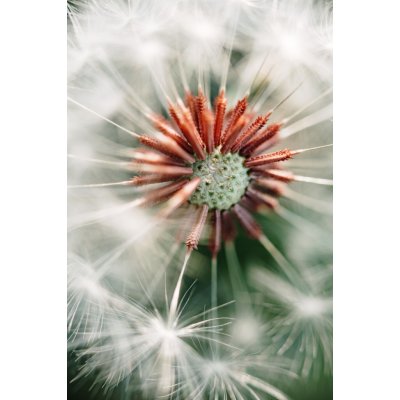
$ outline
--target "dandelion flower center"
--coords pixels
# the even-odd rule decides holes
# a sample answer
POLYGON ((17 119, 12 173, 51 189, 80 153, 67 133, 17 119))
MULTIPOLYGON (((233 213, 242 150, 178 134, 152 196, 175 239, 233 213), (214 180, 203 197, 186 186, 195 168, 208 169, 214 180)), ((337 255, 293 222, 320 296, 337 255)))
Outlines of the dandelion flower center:
POLYGON ((215 151, 206 156, 205 160, 196 161, 193 165, 193 176, 201 178, 201 182, 190 198, 188 202, 198 205, 206 205, 212 209, 226 210, 240 201, 246 190, 250 180, 248 173, 248 169, 244 165, 245 158, 236 153, 232 153, 222 154, 218 148, 215 151))
POLYGON ((248 96, 239 99, 232 109, 227 108, 227 100, 224 89, 221 89, 212 106, 210 101, 199 86, 198 96, 193 95, 190 91, 186 91, 184 100, 178 97, 176 103, 168 100, 169 118, 153 113, 148 116, 159 132, 157 137, 133 133, 144 147, 135 149, 131 154, 133 159, 131 166, 138 174, 127 183, 135 186, 150 185, 149 190, 145 195, 137 200, 137 205, 146 205, 163 203, 158 214, 160 218, 167 218, 181 206, 188 203, 196 207, 193 228, 185 242, 189 249, 196 249, 210 211, 213 229, 209 245, 214 255, 218 253, 222 236, 227 238, 235 235, 233 218, 237 219, 251 237, 258 239, 263 235, 261 227, 250 214, 265 206, 275 211, 278 205, 278 198, 284 194, 286 184, 296 179, 295 175, 282 169, 278 163, 288 160, 295 155, 315 148, 295 150, 284 149, 273 152, 265 152, 277 142, 282 123, 267 123, 274 109, 269 110, 262 116, 249 109, 248 96))

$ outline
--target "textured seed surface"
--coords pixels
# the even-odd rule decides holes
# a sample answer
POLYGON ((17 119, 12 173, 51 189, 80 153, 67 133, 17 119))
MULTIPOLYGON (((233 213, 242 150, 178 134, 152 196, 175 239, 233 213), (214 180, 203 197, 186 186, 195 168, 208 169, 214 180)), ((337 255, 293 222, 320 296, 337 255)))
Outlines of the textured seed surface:
POLYGON ((193 175, 201 178, 201 182, 189 200, 191 204, 202 205, 207 205, 211 209, 215 209, 226 210, 238 202, 244 194, 249 183, 248 169, 244 165, 244 158, 237 154, 228 153, 222 155, 218 149, 207 156, 205 160, 195 162, 192 166, 193 168, 193 175))

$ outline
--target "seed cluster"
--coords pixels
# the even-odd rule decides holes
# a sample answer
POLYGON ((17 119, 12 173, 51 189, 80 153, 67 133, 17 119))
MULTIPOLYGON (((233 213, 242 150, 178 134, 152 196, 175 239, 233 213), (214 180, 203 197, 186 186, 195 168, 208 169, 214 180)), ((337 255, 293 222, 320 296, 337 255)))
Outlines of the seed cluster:
POLYGON ((266 153, 279 139, 279 133, 282 123, 268 123, 272 110, 258 116, 249 108, 247 97, 240 99, 233 108, 227 108, 227 100, 223 88, 216 97, 213 106, 200 87, 197 97, 187 90, 184 101, 180 99, 175 103, 169 102, 169 118, 156 114, 148 114, 159 134, 156 138, 141 134, 137 139, 146 147, 135 149, 132 153, 132 167, 139 173, 130 181, 134 186, 149 185, 149 189, 138 202, 144 205, 159 205, 159 216, 165 218, 182 206, 189 203, 188 213, 194 213, 193 226, 185 242, 189 249, 196 249, 206 222, 211 222, 209 246, 214 258, 217 254, 222 240, 233 240, 236 234, 235 219, 253 238, 260 238, 263 231, 251 214, 266 207, 274 210, 278 205, 278 198, 284 194, 285 185, 295 179, 294 175, 282 169, 279 164, 302 151, 285 149, 266 153))
POLYGON ((247 168, 243 166, 245 158, 236 153, 232 153, 222 154, 217 148, 214 152, 206 156, 205 160, 196 161, 193 165, 193 175, 201 178, 201 181, 197 188, 190 198, 189 202, 196 205, 206 205, 211 209, 227 210, 232 206, 240 201, 245 192, 250 180, 247 168))

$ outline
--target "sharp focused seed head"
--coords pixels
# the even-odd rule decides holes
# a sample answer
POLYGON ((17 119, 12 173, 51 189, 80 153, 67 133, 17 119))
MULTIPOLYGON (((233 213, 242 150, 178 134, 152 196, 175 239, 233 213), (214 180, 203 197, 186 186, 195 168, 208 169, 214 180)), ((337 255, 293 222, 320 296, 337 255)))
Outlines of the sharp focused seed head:
MULTIPOLYGON (((263 116, 257 116, 248 106, 247 96, 240 100, 231 109, 227 109, 227 101, 224 90, 215 98, 213 111, 208 105, 213 103, 200 88, 198 97, 187 90, 185 97, 186 105, 179 98, 176 105, 168 98, 170 119, 151 114, 151 119, 162 135, 158 140, 145 136, 140 138, 141 143, 152 149, 146 151, 146 158, 141 158, 141 172, 147 171, 147 175, 136 177, 133 182, 141 185, 166 182, 165 186, 151 189, 147 197, 154 195, 157 201, 164 200, 166 204, 160 216, 167 217, 178 208, 188 203, 204 210, 225 211, 231 210, 248 233, 257 238, 262 231, 249 212, 257 211, 266 206, 275 210, 279 204, 277 198, 285 192, 281 187, 277 190, 277 179, 287 183, 275 174, 262 173, 278 163, 288 159, 298 153, 287 149, 259 155, 260 146, 269 147, 268 142, 280 129, 280 123, 273 123, 263 129, 271 115, 271 111, 263 116), (164 189, 172 185, 172 189, 164 197, 164 189), (167 178, 169 171, 171 178, 169 184, 167 178), (175 190, 174 184, 178 186, 175 190)), ((226 237, 226 232, 233 232, 228 222, 221 218, 221 226, 216 230, 216 220, 211 218, 215 240, 210 242, 210 248, 214 257, 219 248, 219 236, 226 237)), ((192 228, 192 234, 187 239, 186 244, 191 249, 196 248, 207 217, 206 211, 205 217, 192 228)))
POLYGON ((197 161, 193 166, 193 175, 201 178, 201 182, 189 200, 190 203, 198 205, 206 205, 213 209, 225 210, 229 208, 240 201, 246 190, 250 180, 248 173, 248 169, 243 166, 244 158, 237 154, 221 154, 219 150, 215 150, 214 152, 208 155, 204 161, 197 161))

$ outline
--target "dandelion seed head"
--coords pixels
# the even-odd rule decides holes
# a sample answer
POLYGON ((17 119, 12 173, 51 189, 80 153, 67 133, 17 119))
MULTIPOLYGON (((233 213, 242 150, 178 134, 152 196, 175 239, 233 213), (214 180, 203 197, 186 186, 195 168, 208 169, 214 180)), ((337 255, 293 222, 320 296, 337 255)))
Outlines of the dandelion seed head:
POLYGON ((179 330, 176 329, 170 326, 163 320, 159 318, 155 317, 155 318, 151 320, 151 323, 148 329, 148 334, 153 335, 156 339, 158 341, 167 345, 168 346, 174 347, 179 339, 179 330))
MULTIPOLYGON (((225 237, 217 230, 224 231, 224 223, 219 227, 213 221, 237 220, 252 237, 260 238, 261 230, 252 214, 267 209, 277 210, 283 190, 277 190, 276 180, 284 180, 272 170, 284 168, 285 162, 298 153, 287 149, 269 150, 279 143, 282 130, 284 113, 274 114, 276 107, 266 104, 281 89, 284 75, 266 80, 263 74, 272 64, 281 67, 295 63, 275 58, 275 52, 287 52, 289 58, 305 58, 309 22, 313 20, 309 6, 282 5, 275 2, 249 1, 227 1, 216 5, 206 1, 197 2, 195 8, 185 2, 168 1, 164 3, 114 0, 106 4, 90 1, 79 11, 71 11, 72 49, 90 49, 92 36, 104 53, 97 59, 93 70, 102 82, 108 82, 112 96, 99 92, 99 96, 89 95, 97 104, 87 102, 83 93, 78 96, 93 108, 96 115, 129 133, 144 146, 129 154, 120 152, 116 156, 124 159, 121 167, 132 172, 131 179, 132 197, 164 219, 182 218, 182 223, 190 220, 184 213, 195 215, 202 206, 209 207, 202 219, 192 218, 193 224, 190 228, 199 230, 194 239, 186 242, 195 249, 205 226, 211 225, 213 238, 225 237), (256 16, 249 9, 260 9, 259 22, 275 35, 247 33, 246 40, 234 31, 256 16), (237 49, 241 54, 242 62, 230 70, 228 60, 237 49), (215 18, 214 7, 226 9, 222 18, 215 18), (218 80, 222 80, 219 94, 215 96, 215 88, 218 80), (196 77, 198 88, 197 96, 192 88, 196 77), (122 120, 134 127, 125 130, 122 120), (254 45, 240 47, 249 39, 254 45), (135 69, 135 79, 127 71, 135 69), (262 18, 271 18, 268 24, 263 23, 262 18), (113 114, 119 119, 115 124, 111 118, 113 114), (115 101, 103 101, 115 95, 115 101), (194 64, 190 52, 196 54, 194 64), (224 210, 224 218, 216 214, 224 210), (238 101, 240 94, 248 94, 238 101)), ((79 142, 92 143, 92 135, 86 134, 79 142)), ((122 223, 120 230, 129 236, 129 224, 122 223)), ((281 186, 290 183, 291 179, 287 178, 281 186)), ((103 83, 105 92, 107 83, 103 83)))
POLYGON ((295 306, 299 314, 305 317, 316 317, 324 313, 328 310, 328 305, 326 300, 324 299, 312 297, 305 297, 297 302, 295 306))
POLYGON ((302 40, 294 34, 284 32, 279 35, 280 39, 280 43, 279 43, 282 47, 282 51, 283 51, 287 58, 297 60, 298 58, 299 60, 302 55, 304 50, 303 50, 301 46, 302 44, 302 40))
POLYGON ((197 395, 209 396, 209 398, 224 398, 228 395, 233 398, 244 398, 254 400, 261 398, 267 398, 283 400, 288 397, 273 384, 278 375, 287 377, 291 375, 284 366, 285 362, 282 360, 278 361, 275 357, 260 356, 253 354, 249 354, 224 347, 219 352, 223 354, 214 355, 209 358, 202 358, 195 364, 192 372, 193 376, 193 398, 197 395))
POLYGON ((308 0, 280 2, 271 1, 266 7, 265 13, 254 24, 254 30, 248 34, 254 38, 255 50, 264 49, 269 52, 272 63, 281 66, 271 74, 276 79, 283 79, 287 80, 291 77, 309 72, 320 80, 331 81, 331 61, 332 15, 330 2, 318 4, 308 0))
POLYGON ((263 333, 263 329, 258 319, 251 315, 247 316, 242 315, 236 318, 232 325, 231 333, 233 342, 239 345, 248 346, 258 343, 260 338, 263 333))
POLYGON ((195 21, 192 20, 186 21, 186 25, 185 27, 188 32, 196 39, 200 41, 208 41, 214 39, 220 35, 220 31, 217 26, 218 25, 213 24, 210 20, 203 17, 197 17, 195 21))
MULTIPOLYGON (((160 215, 165 218, 189 204, 197 206, 197 218, 195 218, 192 232, 186 241, 186 245, 191 248, 196 248, 209 212, 229 211, 225 216, 225 222, 234 215, 250 236, 259 239, 262 234, 261 229, 250 213, 264 206, 273 210, 278 207, 278 199, 285 191, 281 188, 290 182, 291 178, 282 179, 270 171, 271 167, 307 150, 291 150, 287 149, 264 153, 278 141, 282 123, 268 123, 273 110, 258 116, 249 106, 249 100, 246 96, 237 102, 233 108, 227 110, 227 100, 223 89, 214 100, 214 108, 209 107, 210 102, 200 86, 197 97, 187 90, 184 103, 179 97, 176 103, 169 101, 169 119, 153 113, 150 118, 160 133, 156 139, 146 135, 138 135, 138 139, 146 148, 139 149, 134 156, 133 163, 140 175, 132 179, 132 185, 146 188, 151 183, 168 183, 164 186, 151 189, 143 198, 144 203, 164 203, 160 215)), ((220 237, 219 233, 213 228, 213 237, 220 237)), ((211 247, 215 249, 219 247, 211 240, 211 247)))
MULTIPOLYGON (((323 129, 315 126, 330 118, 327 101, 314 103, 309 115, 308 104, 330 85, 331 21, 325 9, 316 7, 309 1, 230 0, 189 2, 178 0, 86 0, 69 9, 70 151, 70 227, 72 249, 88 247, 94 262, 80 261, 78 270, 73 267, 69 289, 69 329, 81 333, 72 345, 84 365, 78 377, 93 375, 96 382, 108 390, 126 379, 128 389, 144 398, 269 398, 286 399, 284 393, 271 384, 273 372, 280 368, 280 356, 296 353, 296 368, 306 377, 318 349, 325 363, 329 367, 330 295, 318 283, 260 278, 255 286, 269 305, 264 312, 272 319, 266 324, 251 315, 238 315, 229 330, 232 339, 226 339, 223 329, 202 314, 193 319, 184 317, 178 290, 172 308, 166 304, 160 285, 179 248, 185 243, 188 255, 207 236, 214 261, 224 239, 229 242, 235 238, 237 222, 252 238, 263 239, 261 216, 273 211, 277 220, 285 204, 292 201, 287 195, 288 185, 300 178, 305 182, 319 179, 303 176, 301 152, 327 138, 323 129), (268 333, 275 341, 278 358, 263 356, 242 353, 233 347, 259 349, 268 333)), ((201 255, 201 273, 207 276, 206 256, 201 255)), ((194 272, 192 264, 180 278, 194 272)), ((183 307, 192 311, 190 302, 183 307)))
POLYGON ((210 378, 215 378, 216 375, 218 377, 223 380, 228 373, 229 371, 229 364, 220 360, 212 360, 207 363, 206 375, 210 378))
POLYGON ((112 295, 107 285, 103 275, 89 262, 76 254, 71 254, 68 269, 68 333, 72 339, 84 337, 89 341, 97 337, 101 334, 104 315, 108 312, 111 307, 112 301, 112 295))
POLYGON ((93 279, 85 278, 84 278, 79 282, 78 286, 82 289, 85 290, 88 294, 94 298, 101 298, 103 297, 103 293, 104 291, 102 287, 97 284, 96 283, 93 279))
POLYGON ((264 269, 257 268, 250 271, 250 280, 253 286, 262 290, 265 301, 265 307, 270 317, 269 327, 266 332, 267 337, 271 337, 277 348, 278 354, 286 354, 292 351, 297 352, 292 365, 293 370, 305 377, 318 374, 330 373, 332 366, 332 297, 331 278, 332 270, 330 266, 319 266, 315 267, 302 267, 301 274, 294 274, 289 278, 280 276, 264 269))

